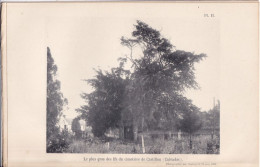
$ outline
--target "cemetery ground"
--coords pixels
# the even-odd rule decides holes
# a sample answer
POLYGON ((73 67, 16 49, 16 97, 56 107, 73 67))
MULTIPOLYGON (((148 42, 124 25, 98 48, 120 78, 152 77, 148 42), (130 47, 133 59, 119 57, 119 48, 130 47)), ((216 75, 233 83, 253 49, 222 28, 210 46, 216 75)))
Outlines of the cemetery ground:
POLYGON ((73 139, 64 152, 71 153, 95 153, 118 154, 219 154, 219 148, 220 144, 219 137, 215 136, 213 139, 211 135, 192 135, 192 145, 190 148, 190 139, 189 135, 184 135, 180 138, 176 137, 172 137, 168 138, 157 136, 145 136, 144 134, 143 139, 143 145, 141 135, 136 142, 129 140, 123 140, 115 138, 109 138, 97 139, 99 138, 73 139))

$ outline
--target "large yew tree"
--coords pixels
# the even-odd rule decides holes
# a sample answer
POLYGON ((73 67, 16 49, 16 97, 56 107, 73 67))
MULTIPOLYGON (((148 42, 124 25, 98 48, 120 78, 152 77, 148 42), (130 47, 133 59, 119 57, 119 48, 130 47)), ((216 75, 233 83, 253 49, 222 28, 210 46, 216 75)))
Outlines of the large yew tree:
POLYGON ((199 62, 207 55, 203 54, 196 54, 176 49, 173 45, 156 30, 151 27, 147 24, 139 20, 135 26, 131 38, 121 37, 121 44, 129 49, 129 54, 124 57, 119 58, 120 66, 114 69, 109 73, 104 73, 101 71, 97 71, 97 76, 93 79, 88 81, 95 90, 89 94, 83 94, 82 98, 86 99, 87 104, 83 106, 79 110, 92 126, 93 131, 98 136, 102 136, 108 128, 118 126, 124 117, 131 118, 133 127, 134 140, 137 139, 138 128, 153 128, 159 125, 159 121, 163 121, 168 126, 174 126, 176 120, 182 117, 189 107, 184 107, 190 105, 189 101, 183 96, 183 92, 188 88, 199 88, 195 78, 194 69, 194 64, 199 62), (132 68, 128 71, 124 69, 124 63, 130 63, 132 68))
MULTIPOLYGON (((159 107, 160 99, 164 98, 168 105, 161 105, 164 109, 158 110, 162 112, 165 111, 170 112, 168 118, 173 119, 177 117, 179 112, 188 112, 184 106, 189 104, 182 95, 187 88, 198 88, 198 85, 195 79, 194 69, 194 64, 200 62, 207 55, 203 54, 196 54, 189 52, 178 50, 171 44, 169 40, 163 37, 160 32, 154 29, 147 24, 138 20, 131 38, 121 37, 121 44, 129 48, 130 54, 125 57, 132 63, 133 68, 133 72, 131 75, 131 91, 129 94, 130 98, 128 107, 131 112, 133 112, 134 118, 133 120, 138 123, 134 123, 134 134, 137 134, 139 122, 143 124, 150 121, 149 120, 155 111, 153 110, 159 107), (141 50, 142 56, 138 58, 134 55, 133 55, 135 49, 141 50), (171 107, 168 110, 164 107, 171 107)), ((134 139, 138 138, 134 135, 134 139)))

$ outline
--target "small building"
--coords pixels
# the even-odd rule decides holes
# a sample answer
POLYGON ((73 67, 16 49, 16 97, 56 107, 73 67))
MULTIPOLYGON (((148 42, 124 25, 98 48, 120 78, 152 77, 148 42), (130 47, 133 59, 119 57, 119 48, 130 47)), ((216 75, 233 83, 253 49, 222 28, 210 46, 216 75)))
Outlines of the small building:
MULTIPOLYGON (((72 126, 73 118, 67 118, 66 115, 62 115, 59 121, 59 127, 61 132, 62 130, 67 129, 69 133, 74 134, 74 132, 72 130, 72 126)), ((79 121, 81 133, 82 138, 89 137, 93 137, 92 130, 93 129, 89 126, 87 126, 87 124, 85 120, 81 119, 79 121)))
POLYGON ((72 125, 71 127, 72 123, 72 119, 71 118, 67 118, 66 115, 62 115, 59 121, 59 127, 61 131, 67 129, 69 133, 72 133, 72 125))

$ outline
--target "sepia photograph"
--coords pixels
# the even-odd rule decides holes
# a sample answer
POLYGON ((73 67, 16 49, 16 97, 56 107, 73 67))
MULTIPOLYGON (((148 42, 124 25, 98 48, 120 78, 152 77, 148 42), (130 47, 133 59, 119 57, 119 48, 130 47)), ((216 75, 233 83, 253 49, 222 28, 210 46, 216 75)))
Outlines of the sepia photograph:
POLYGON ((47 92, 46 153, 82 153, 127 154, 220 154, 220 113, 219 84, 219 30, 218 22, 207 24, 201 24, 201 20, 147 19, 101 19, 77 18, 72 20, 64 18, 60 19, 49 18, 46 25, 47 41, 46 51, 47 67, 47 92))
POLYGON ((259 167, 259 94, 258 90, 259 86, 259 2, 197 2, 146 1, 130 2, 92 2, 68 2, 2 3, 1 17, 2 109, 2 164, 6 167, 116 167, 126 166, 137 167, 192 167, 196 166, 225 167, 259 167))

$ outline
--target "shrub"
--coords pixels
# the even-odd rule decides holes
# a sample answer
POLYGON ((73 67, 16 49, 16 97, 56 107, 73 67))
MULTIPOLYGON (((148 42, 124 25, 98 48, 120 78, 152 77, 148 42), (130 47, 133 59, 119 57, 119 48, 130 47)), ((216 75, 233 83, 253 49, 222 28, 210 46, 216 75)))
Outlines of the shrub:
POLYGON ((71 137, 67 130, 63 130, 62 132, 55 135, 52 135, 52 137, 48 143, 47 149, 47 153, 61 153, 66 152, 66 151, 69 147, 69 146, 71 143, 72 142, 71 137))

